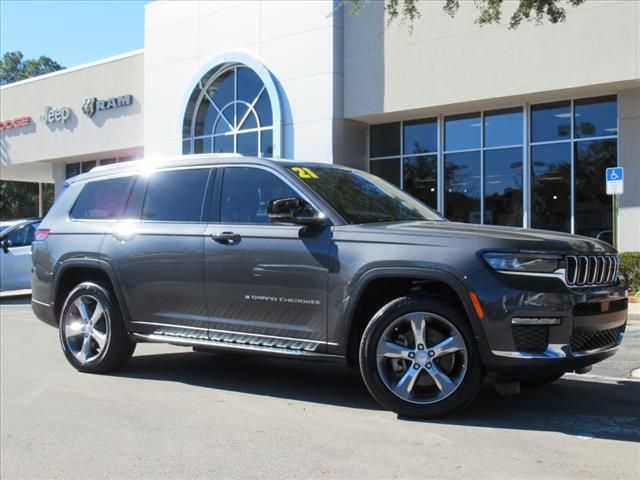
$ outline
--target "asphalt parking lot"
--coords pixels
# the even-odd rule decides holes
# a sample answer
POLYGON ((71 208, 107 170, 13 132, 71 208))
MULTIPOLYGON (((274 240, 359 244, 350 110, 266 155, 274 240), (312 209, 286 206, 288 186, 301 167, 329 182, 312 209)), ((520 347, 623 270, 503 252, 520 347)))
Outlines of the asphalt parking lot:
POLYGON ((632 370, 640 367, 640 323, 630 325, 621 351, 585 376, 569 375, 548 387, 528 389, 516 397, 498 397, 487 384, 471 407, 453 418, 429 422, 407 421, 381 409, 371 398, 356 372, 339 366, 199 353, 183 348, 160 345, 139 345, 134 357, 123 371, 107 376, 79 374, 68 365, 60 350, 56 330, 34 319, 27 298, 0 301, 0 352, 1 358, 0 424, 1 438, 0 477, 4 479, 83 479, 316 478, 435 478, 581 478, 631 479, 640 477, 640 381, 629 378, 632 370))

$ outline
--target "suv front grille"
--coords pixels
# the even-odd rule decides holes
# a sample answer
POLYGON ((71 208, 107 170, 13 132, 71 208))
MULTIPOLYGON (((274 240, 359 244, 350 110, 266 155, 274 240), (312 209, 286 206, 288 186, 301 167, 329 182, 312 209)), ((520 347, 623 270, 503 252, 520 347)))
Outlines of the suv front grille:
POLYGON ((612 313, 622 311, 628 309, 628 299, 622 299, 609 302, 597 302, 576 304, 574 308, 574 316, 584 316, 597 315, 605 313, 612 313))
POLYGON ((565 277, 566 283, 570 286, 595 286, 611 284, 617 282, 618 277, 619 263, 618 257, 613 255, 600 255, 596 256, 566 256, 567 267, 565 273, 565 277))
POLYGON ((514 342, 516 350, 520 352, 537 353, 542 353, 548 348, 549 326, 512 326, 514 342))
POLYGON ((593 332, 574 333, 571 337, 570 342, 571 347, 574 352, 581 352, 614 346, 618 344, 621 332, 624 332, 625 325, 611 329, 593 332))

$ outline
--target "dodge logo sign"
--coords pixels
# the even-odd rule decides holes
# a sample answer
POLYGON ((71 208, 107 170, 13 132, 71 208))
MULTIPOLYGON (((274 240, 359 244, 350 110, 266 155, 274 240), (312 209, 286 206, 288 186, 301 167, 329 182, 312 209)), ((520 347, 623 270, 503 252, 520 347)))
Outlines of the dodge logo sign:
POLYGON ((3 121, 0 121, 0 130, 6 130, 20 127, 24 126, 28 126, 31 122, 31 118, 27 116, 23 116, 15 119, 11 119, 3 121))
POLYGON ((82 110, 88 117, 92 117, 98 111, 107 110, 131 105, 133 100, 133 95, 125 95, 123 96, 115 97, 104 100, 100 100, 95 97, 85 98, 82 103, 82 110))

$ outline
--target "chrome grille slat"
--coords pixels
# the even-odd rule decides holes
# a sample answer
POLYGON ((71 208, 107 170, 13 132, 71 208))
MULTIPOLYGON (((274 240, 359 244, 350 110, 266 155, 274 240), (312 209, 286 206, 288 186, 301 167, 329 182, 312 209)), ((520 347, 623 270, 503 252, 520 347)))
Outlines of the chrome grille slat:
POLYGON ((587 282, 589 285, 593 285, 595 283, 597 271, 597 262, 596 257, 592 256, 591 256, 589 257, 588 258, 588 269, 587 282))
POLYGON ((579 272, 578 281, 578 285, 583 285, 586 283, 588 274, 588 257, 584 256, 580 256, 578 259, 579 272))
POLYGON ((604 257, 598 257, 598 263, 600 268, 597 282, 599 283, 603 283, 605 277, 606 269, 606 261, 604 257))
POLYGON ((614 262, 612 258, 610 257, 608 257, 608 270, 607 283, 609 283, 613 277, 614 271, 614 262))
POLYGON ((595 286, 611 284, 617 282, 619 269, 619 260, 617 256, 611 255, 600 255, 578 256, 568 255, 565 259, 566 261, 565 280, 568 286, 595 286))

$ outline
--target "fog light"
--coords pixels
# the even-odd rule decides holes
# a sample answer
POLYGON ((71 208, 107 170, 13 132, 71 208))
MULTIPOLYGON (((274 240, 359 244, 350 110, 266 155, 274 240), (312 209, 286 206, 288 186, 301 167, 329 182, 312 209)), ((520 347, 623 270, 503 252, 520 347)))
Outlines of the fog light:
POLYGON ((534 325, 538 326, 549 325, 557 325, 561 324, 561 318, 547 317, 513 317, 511 323, 514 325, 534 325))

